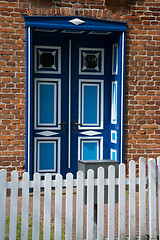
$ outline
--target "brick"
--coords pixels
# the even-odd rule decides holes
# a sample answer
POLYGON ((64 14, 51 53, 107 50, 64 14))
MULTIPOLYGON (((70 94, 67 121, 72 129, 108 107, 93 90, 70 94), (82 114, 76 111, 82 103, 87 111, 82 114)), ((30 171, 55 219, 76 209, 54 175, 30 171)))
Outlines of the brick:
POLYGON ((142 129, 158 129, 158 125, 142 125, 142 129))

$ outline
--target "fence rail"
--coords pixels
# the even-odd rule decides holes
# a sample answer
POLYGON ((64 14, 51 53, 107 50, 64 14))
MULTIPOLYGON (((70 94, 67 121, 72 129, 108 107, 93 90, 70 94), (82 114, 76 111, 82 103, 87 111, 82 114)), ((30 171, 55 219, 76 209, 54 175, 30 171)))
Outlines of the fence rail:
POLYGON ((39 239, 40 227, 40 214, 41 188, 44 188, 44 200, 43 231, 43 240, 50 240, 51 224, 51 212, 52 198, 54 198, 54 239, 58 240, 62 239, 62 201, 63 189, 66 189, 65 200, 65 239, 69 240, 73 239, 73 195, 76 199, 76 222, 75 239, 80 240, 84 239, 84 215, 83 211, 84 205, 84 189, 87 188, 87 201, 86 210, 87 214, 86 225, 86 240, 96 239, 100 240, 105 239, 104 228, 106 220, 108 224, 107 237, 110 240, 117 238, 121 240, 126 239, 126 186, 128 186, 129 198, 129 226, 128 235, 129 239, 136 239, 136 228, 138 224, 139 232, 139 239, 146 239, 146 228, 150 229, 148 235, 149 239, 157 239, 158 228, 160 230, 160 157, 158 157, 157 162, 153 159, 149 159, 146 167, 146 160, 142 156, 139 160, 139 177, 136 179, 136 163, 130 160, 129 167, 129 178, 126 178, 126 167, 123 163, 119 165, 119 178, 115 178, 115 169, 113 165, 108 168, 108 178, 104 179, 104 169, 100 167, 97 174, 97 179, 94 179, 94 172, 90 169, 87 173, 87 179, 84 179, 83 172, 77 172, 77 179, 73 179, 73 175, 69 172, 64 180, 59 173, 54 181, 49 173, 45 175, 45 180, 41 180, 40 174, 36 173, 33 181, 29 181, 29 174, 24 172, 22 181, 18 181, 18 172, 14 170, 11 174, 11 182, 7 182, 7 173, 4 169, 0 171, 0 240, 5 240, 6 199, 6 195, 7 189, 11 189, 10 206, 9 240, 16 240, 17 222, 18 194, 18 189, 22 189, 21 224, 21 239, 28 240, 28 228, 30 189, 33 189, 32 239, 35 240, 39 239), (115 197, 116 193, 115 186, 118 185, 118 236, 116 236, 115 229, 115 197), (139 210, 138 223, 136 222, 136 186, 139 186, 138 200, 139 210), (105 186, 108 186, 108 203, 104 203, 105 186), (95 214, 94 193, 96 185, 97 197, 96 216, 95 214), (104 208, 106 204, 108 208, 107 216, 104 215, 104 208), (147 209, 149 210, 149 220, 146 219, 147 209), (148 187, 148 193, 145 192, 148 187), (54 189, 54 195, 51 194, 54 189), (145 199, 147 195, 148 200, 145 199))

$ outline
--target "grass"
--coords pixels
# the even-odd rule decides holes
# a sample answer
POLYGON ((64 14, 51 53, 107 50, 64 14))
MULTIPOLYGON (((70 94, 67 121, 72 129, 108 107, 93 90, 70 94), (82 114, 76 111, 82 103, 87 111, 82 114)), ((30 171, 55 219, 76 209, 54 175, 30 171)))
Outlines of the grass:
MULTIPOLYGON (((16 240, 20 240, 21 238, 21 216, 18 216, 17 219, 17 233, 16 240)), ((10 218, 8 217, 6 217, 5 232, 5 240, 9 240, 9 228, 10 218)), ((28 240, 32 240, 32 218, 29 218, 28 225, 28 240)), ((40 224, 40 229, 39 240, 43 240, 43 222, 41 219, 40 224)), ((54 239, 54 222, 52 219, 51 224, 51 232, 50 239, 54 239)), ((62 238, 60 239, 64 240, 65 238, 65 228, 66 227, 62 226, 62 238)))

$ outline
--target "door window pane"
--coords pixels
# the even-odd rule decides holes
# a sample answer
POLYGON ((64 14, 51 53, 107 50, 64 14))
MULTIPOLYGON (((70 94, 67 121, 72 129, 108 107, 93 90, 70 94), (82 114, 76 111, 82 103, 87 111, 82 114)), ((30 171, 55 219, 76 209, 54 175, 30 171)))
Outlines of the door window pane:
POLYGON ((47 74, 45 73, 56 74, 60 74, 61 72, 61 47, 57 46, 35 46, 34 48, 35 54, 34 65, 35 73, 40 73, 47 74))
POLYGON ((104 73, 104 49, 102 48, 79 48, 79 74, 92 75, 96 74, 97 75, 103 75, 104 73))
POLYGON ((40 57, 40 65, 42 65, 42 67, 49 67, 47 68, 54 66, 54 61, 55 63, 54 57, 55 56, 51 54, 53 53, 49 53, 45 52, 41 54, 40 57))

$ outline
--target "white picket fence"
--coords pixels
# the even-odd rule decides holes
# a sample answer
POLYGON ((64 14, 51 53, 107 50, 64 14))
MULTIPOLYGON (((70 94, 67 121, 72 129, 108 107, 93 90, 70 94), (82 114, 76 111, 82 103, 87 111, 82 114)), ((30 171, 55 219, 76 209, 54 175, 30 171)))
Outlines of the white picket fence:
POLYGON ((29 189, 33 189, 33 216, 32 239, 39 240, 40 222, 40 194, 41 188, 44 188, 43 240, 50 240, 51 210, 51 199, 55 197, 54 236, 54 240, 62 240, 62 193, 64 188, 66 189, 65 218, 65 239, 69 240, 73 239, 73 196, 76 190, 76 234, 75 239, 79 240, 83 240, 84 222, 83 210, 84 206, 84 187, 87 186, 87 213, 86 240, 96 239, 100 240, 105 239, 104 232, 104 223, 107 217, 108 227, 107 239, 112 240, 116 238, 115 231, 115 185, 118 185, 119 202, 118 205, 118 239, 122 240, 126 238, 126 221, 125 217, 126 203, 126 187, 128 184, 129 192, 129 228, 128 235, 129 239, 136 239, 136 229, 137 225, 136 220, 136 185, 139 185, 139 227, 139 239, 146 239, 146 190, 148 186, 148 193, 149 225, 149 239, 157 239, 157 233, 160 228, 160 156, 157 160, 157 169, 155 159, 149 159, 147 164, 148 166, 148 176, 146 179, 146 161, 143 157, 139 159, 139 178, 136 178, 136 164, 132 160, 129 165, 129 178, 126 178, 126 167, 123 163, 119 165, 119 178, 115 178, 115 170, 114 166, 110 166, 108 170, 108 178, 104 179, 104 169, 100 167, 98 170, 97 179, 94 179, 94 172, 90 169, 87 173, 87 178, 85 180, 82 172, 77 172, 77 179, 73 179, 73 175, 69 172, 64 181, 59 173, 55 180, 51 180, 51 174, 45 174, 45 180, 40 180, 40 175, 36 173, 33 181, 29 181, 29 174, 24 172, 22 181, 18 181, 18 171, 13 171, 11 175, 11 182, 6 181, 7 172, 4 170, 0 170, 0 240, 5 240, 6 197, 6 190, 11 188, 10 212, 9 240, 16 240, 17 216, 18 189, 22 189, 21 229, 21 239, 28 240, 29 195, 30 197, 29 189), (97 237, 95 237, 94 208, 94 186, 97 186, 97 237), (104 186, 108 185, 108 216, 104 216, 104 186), (158 185, 156 186, 156 171, 158 169, 158 185), (54 188, 55 194, 52 196, 51 192, 54 188), (158 193, 158 202, 157 200, 158 193), (158 206, 158 215, 157 213, 158 206))

